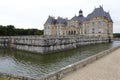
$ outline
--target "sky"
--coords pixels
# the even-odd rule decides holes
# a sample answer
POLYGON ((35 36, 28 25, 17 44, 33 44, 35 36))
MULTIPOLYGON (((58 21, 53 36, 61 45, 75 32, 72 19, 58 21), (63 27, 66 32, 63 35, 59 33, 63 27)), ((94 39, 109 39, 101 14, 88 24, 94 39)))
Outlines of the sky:
POLYGON ((120 0, 0 0, 0 25, 13 25, 17 28, 22 28, 26 29, 31 28, 44 29, 44 24, 46 21, 49 15, 56 17, 54 18, 61 17, 71 19, 74 15, 78 15, 79 10, 81 9, 83 10, 83 14, 85 17, 90 13, 96 8, 100 6, 100 5, 103 6, 103 7, 106 12, 109 12, 112 18, 114 23, 113 26, 113 32, 116 33, 120 33, 120 0))

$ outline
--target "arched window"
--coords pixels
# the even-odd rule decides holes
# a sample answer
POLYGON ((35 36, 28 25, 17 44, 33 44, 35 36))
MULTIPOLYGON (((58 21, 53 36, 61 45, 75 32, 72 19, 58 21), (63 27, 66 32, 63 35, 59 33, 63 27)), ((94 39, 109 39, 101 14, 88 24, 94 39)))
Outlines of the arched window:
POLYGON ((68 34, 71 35, 70 32, 71 34, 70 30, 68 34))
POLYGON ((76 31, 74 31, 74 35, 76 35, 76 31))
POLYGON ((71 31, 71 35, 73 35, 73 31, 71 31))

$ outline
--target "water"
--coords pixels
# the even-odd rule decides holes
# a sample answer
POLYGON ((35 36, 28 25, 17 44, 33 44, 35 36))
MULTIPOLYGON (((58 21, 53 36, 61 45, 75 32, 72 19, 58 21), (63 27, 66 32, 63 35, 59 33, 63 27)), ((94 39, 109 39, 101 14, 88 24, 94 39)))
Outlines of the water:
POLYGON ((113 47, 120 45, 120 41, 114 41, 113 43, 109 44, 108 43, 104 44, 100 44, 85 46, 80 48, 67 51, 63 52, 56 53, 44 55, 37 54, 21 51, 10 49, 6 49, 0 48, 0 72, 12 74, 20 76, 25 76, 33 78, 40 78, 40 77, 45 75, 49 73, 60 69, 61 68, 76 62, 87 57, 95 54, 102 51, 110 48, 113 47))

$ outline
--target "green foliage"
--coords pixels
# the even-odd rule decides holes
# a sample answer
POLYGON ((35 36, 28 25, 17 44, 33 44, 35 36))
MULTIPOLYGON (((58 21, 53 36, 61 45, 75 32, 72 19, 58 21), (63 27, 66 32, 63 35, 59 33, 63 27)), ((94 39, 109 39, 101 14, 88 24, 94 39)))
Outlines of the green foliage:
POLYGON ((120 33, 115 33, 113 34, 114 38, 120 38, 120 33))
POLYGON ((0 80, 20 80, 20 79, 8 77, 9 78, 0 78, 0 80))
POLYGON ((43 35, 43 30, 33 29, 18 29, 13 26, 14 25, 10 25, 4 26, 0 25, 0 36, 12 36, 25 35, 43 35))

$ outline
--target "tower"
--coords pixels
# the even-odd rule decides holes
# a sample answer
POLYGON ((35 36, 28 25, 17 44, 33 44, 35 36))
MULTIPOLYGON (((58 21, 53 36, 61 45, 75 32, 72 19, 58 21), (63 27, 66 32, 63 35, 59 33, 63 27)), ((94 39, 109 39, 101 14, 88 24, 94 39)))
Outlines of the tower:
POLYGON ((79 15, 79 16, 83 16, 83 12, 80 8, 79 15))

